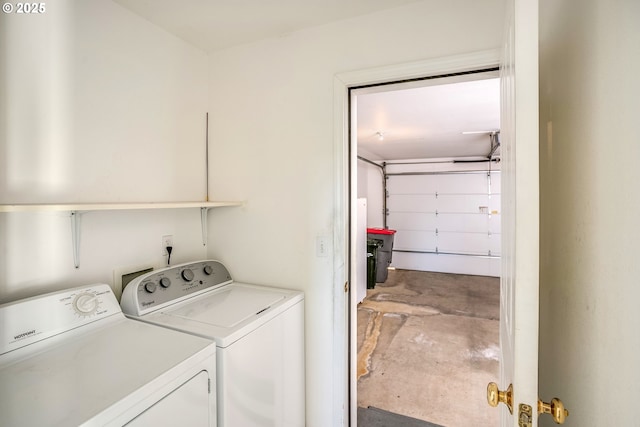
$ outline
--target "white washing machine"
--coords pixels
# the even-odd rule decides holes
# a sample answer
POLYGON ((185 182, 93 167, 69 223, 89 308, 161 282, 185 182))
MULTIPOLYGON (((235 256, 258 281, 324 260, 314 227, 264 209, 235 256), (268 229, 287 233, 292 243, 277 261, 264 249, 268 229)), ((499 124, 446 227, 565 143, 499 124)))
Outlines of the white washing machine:
POLYGON ((128 319, 124 316, 110 286, 98 284, 56 292, 0 306, 0 425, 5 426, 172 426, 181 425, 209 427, 216 425, 215 375, 216 344, 209 340, 128 319))
POLYGON ((216 340, 217 348, 217 371, 218 425, 228 427, 261 426, 300 427, 305 425, 304 317, 304 294, 299 291, 246 284, 234 282, 225 266, 217 261, 205 260, 162 269, 137 277, 123 291, 121 306, 126 315, 142 321, 216 340))

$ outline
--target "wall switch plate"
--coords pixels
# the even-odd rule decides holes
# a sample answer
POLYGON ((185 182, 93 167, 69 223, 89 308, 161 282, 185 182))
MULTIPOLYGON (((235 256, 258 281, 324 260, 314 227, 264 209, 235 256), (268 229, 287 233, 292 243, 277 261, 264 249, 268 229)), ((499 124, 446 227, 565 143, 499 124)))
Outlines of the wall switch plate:
POLYGON ((316 239, 316 256, 319 257, 327 257, 329 248, 328 247, 328 240, 327 236, 317 236, 316 239))

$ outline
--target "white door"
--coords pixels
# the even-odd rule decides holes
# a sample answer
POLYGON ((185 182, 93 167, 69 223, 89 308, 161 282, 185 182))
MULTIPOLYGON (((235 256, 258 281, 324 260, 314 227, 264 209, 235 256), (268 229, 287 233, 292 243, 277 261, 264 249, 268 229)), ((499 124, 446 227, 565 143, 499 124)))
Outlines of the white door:
POLYGON ((500 339, 502 351, 500 389, 505 391, 509 385, 513 385, 513 416, 504 405, 500 405, 502 427, 519 427, 519 418, 530 418, 531 425, 537 425, 538 375, 538 297, 539 237, 538 124, 538 0, 509 0, 503 57, 501 62, 501 103, 502 203, 503 255, 502 259, 500 339))

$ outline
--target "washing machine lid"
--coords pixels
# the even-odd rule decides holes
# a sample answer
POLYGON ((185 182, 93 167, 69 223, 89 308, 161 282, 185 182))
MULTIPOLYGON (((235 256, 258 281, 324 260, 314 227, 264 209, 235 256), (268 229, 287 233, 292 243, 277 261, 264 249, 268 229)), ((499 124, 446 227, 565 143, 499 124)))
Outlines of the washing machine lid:
POLYGON ((232 283, 190 299, 137 318, 146 322, 198 335, 207 338, 215 340, 218 347, 227 347, 258 328, 292 306, 303 301, 305 295, 299 291, 238 283, 232 283))
POLYGON ((171 310, 164 311, 164 315, 178 317, 205 324, 225 328, 233 328, 250 318, 264 312, 286 298, 286 294, 276 291, 238 286, 228 286, 216 292, 201 296, 188 304, 171 310))

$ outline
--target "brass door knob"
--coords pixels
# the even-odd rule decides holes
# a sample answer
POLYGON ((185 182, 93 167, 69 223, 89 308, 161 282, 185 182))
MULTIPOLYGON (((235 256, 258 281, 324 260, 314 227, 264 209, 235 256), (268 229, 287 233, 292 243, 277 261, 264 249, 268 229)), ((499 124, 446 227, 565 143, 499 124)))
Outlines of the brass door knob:
POLYGON ((552 415, 554 421, 558 424, 563 424, 569 415, 569 411, 565 408, 563 402, 559 399, 553 398, 550 403, 546 403, 540 400, 538 402, 538 413, 541 414, 545 413, 552 415))
POLYGON ((500 391, 497 384, 492 382, 487 385, 487 400, 490 406, 495 407, 500 403, 506 404, 510 412, 513 413, 512 401, 513 389, 511 383, 506 391, 500 391))

